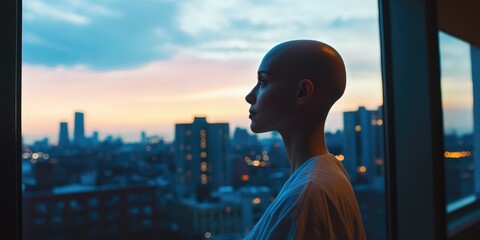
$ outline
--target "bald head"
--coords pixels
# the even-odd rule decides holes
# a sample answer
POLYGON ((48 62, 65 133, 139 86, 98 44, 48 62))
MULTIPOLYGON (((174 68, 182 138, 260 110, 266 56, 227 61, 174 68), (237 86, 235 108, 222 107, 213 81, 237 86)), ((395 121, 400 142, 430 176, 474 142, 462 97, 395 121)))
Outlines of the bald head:
POLYGON ((282 43, 271 49, 264 57, 258 69, 259 73, 264 72, 281 81, 289 81, 295 84, 305 79, 309 79, 313 84, 313 91, 309 100, 309 105, 322 112, 325 117, 332 105, 343 95, 346 84, 346 78, 345 67, 342 59, 338 52, 330 46, 321 42, 310 40, 295 40, 282 43))

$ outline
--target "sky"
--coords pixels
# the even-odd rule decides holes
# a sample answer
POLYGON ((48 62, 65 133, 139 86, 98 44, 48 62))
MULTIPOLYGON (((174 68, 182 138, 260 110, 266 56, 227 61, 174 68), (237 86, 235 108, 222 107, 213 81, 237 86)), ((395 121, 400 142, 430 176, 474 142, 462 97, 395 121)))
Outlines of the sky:
MULTIPOLYGON (((333 108, 325 126, 330 132, 343 128, 342 112, 355 110, 361 105, 373 110, 382 104, 382 94, 377 0, 301 0, 297 1, 235 0, 224 1, 206 0, 144 0, 140 1, 118 0, 23 0, 23 54, 22 125, 24 138, 27 143, 45 137, 56 143, 60 121, 67 121, 72 135, 74 111, 84 111, 87 135, 99 130, 101 138, 109 134, 122 137, 127 141, 139 141, 141 131, 162 136, 168 141, 173 140, 174 123, 192 122, 194 116, 206 116, 209 122, 229 122, 232 130, 237 126, 249 128, 248 105, 243 98, 256 83, 257 67, 265 53, 272 47, 281 42, 294 39, 314 39, 328 43, 338 50, 346 64, 348 82, 344 96, 333 108)), ((471 97, 464 93, 471 85, 469 73, 468 46, 445 34, 441 34, 442 69, 444 94, 446 129, 464 131, 471 129, 471 97)))

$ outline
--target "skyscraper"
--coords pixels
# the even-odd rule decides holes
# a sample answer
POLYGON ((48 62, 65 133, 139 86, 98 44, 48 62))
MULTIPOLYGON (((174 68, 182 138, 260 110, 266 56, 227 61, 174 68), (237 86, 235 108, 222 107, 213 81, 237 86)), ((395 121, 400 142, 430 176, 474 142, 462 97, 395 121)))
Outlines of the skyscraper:
POLYGON ((84 113, 82 112, 75 112, 74 125, 74 143, 78 145, 83 145, 85 141, 85 136, 84 117, 84 113))
POLYGON ((375 176, 383 176, 383 165, 385 157, 384 148, 385 144, 384 139, 383 116, 382 107, 380 107, 376 110, 368 110, 363 107, 359 107, 358 111, 344 112, 344 130, 345 134, 344 151, 345 159, 342 163, 353 181, 359 177, 365 179, 370 179, 375 176))
POLYGON ((148 139, 147 140, 147 135, 145 131, 142 131, 141 134, 141 143, 147 143, 148 139))
POLYGON ((68 123, 66 122, 61 122, 60 125, 60 129, 58 143, 59 147, 65 147, 69 145, 70 143, 69 135, 68 130, 68 123))
POLYGON ((204 189, 216 189, 221 186, 231 185, 231 171, 229 162, 227 161, 229 146, 229 127, 228 123, 208 123, 205 117, 195 117, 193 123, 179 124, 175 124, 175 159, 177 170, 179 184, 177 189, 179 194, 186 196, 191 196, 197 191, 197 199, 205 194, 208 195, 209 191, 204 189))

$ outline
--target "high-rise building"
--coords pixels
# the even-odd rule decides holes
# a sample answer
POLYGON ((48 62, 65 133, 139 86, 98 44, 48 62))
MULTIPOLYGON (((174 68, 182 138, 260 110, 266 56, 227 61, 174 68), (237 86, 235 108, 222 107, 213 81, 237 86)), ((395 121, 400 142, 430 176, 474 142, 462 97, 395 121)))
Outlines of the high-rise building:
POLYGON ((247 130, 242 128, 236 127, 232 141, 235 147, 241 147, 249 145, 250 141, 250 135, 247 130))
POLYGON ((219 239, 242 239, 244 231, 244 220, 242 204, 239 200, 231 201, 203 202, 199 203, 191 199, 182 199, 175 203, 175 212, 178 216, 178 227, 183 239, 205 239, 213 237, 219 237, 219 239))
POLYGON ((85 140, 85 134, 84 117, 84 113, 82 112, 75 112, 74 125, 74 143, 80 145, 84 144, 85 140))
POLYGON ((179 124, 175 124, 175 159, 178 177, 178 183, 177 193, 183 196, 192 196, 197 192, 197 199, 203 199, 208 198, 210 190, 214 190, 221 186, 231 185, 231 170, 230 164, 227 160, 229 148, 229 127, 228 123, 208 123, 205 117, 195 117, 193 123, 179 124))
POLYGON ((61 147, 65 147, 69 145, 70 143, 69 135, 68 130, 68 123, 66 122, 61 122, 60 125, 60 129, 58 142, 58 146, 61 147))
POLYGON ((94 131, 91 138, 91 141, 93 145, 97 145, 99 142, 99 135, 98 131, 94 131))
POLYGON ((23 240, 38 239, 159 239, 158 232, 156 227, 161 216, 158 215, 155 188, 151 186, 140 185, 136 186, 98 186, 69 185, 55 187, 48 191, 26 191, 22 193, 24 210, 23 221, 23 240))
POLYGON ((142 131, 141 134, 141 143, 147 143, 148 137, 147 139, 147 135, 145 131, 142 131))
POLYGON ((345 158, 342 162, 352 180, 367 179, 371 179, 375 176, 384 176, 383 169, 385 156, 384 149, 385 144, 384 139, 383 116, 382 107, 380 107, 376 110, 368 110, 364 107, 359 107, 358 111, 344 112, 344 133, 345 138, 343 150, 345 158))

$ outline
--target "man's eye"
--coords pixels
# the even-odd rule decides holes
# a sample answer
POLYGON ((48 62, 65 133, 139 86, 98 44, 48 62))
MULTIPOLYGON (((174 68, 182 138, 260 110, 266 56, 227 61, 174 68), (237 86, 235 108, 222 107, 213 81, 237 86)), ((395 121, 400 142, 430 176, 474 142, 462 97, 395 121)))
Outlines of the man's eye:
POLYGON ((260 86, 265 86, 267 83, 265 80, 261 79, 260 80, 259 78, 258 83, 260 86))

